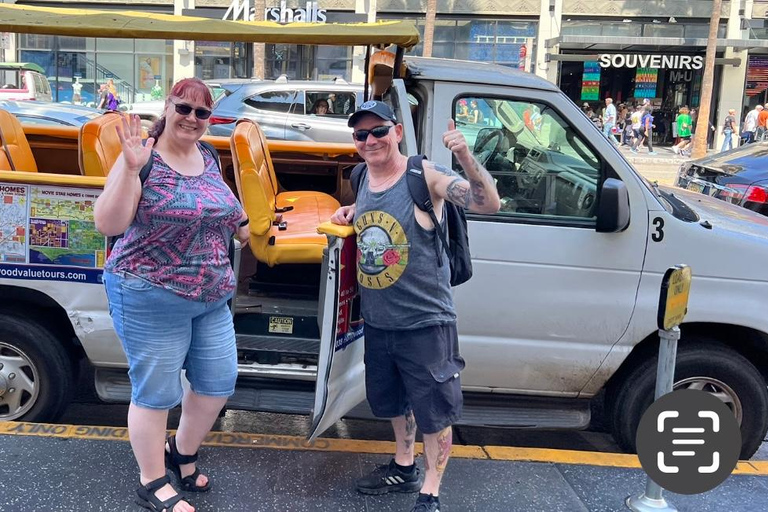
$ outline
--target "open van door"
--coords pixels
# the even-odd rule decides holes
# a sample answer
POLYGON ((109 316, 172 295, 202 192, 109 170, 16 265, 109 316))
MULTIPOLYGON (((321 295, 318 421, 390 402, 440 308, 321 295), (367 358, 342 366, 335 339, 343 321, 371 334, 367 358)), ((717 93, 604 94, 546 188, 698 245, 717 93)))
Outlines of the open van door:
POLYGON ((312 424, 309 440, 313 440, 353 408, 365 400, 364 340, 356 273, 357 250, 354 229, 350 226, 341 226, 325 223, 317 230, 329 237, 327 253, 324 257, 321 281, 319 316, 321 336, 312 424))

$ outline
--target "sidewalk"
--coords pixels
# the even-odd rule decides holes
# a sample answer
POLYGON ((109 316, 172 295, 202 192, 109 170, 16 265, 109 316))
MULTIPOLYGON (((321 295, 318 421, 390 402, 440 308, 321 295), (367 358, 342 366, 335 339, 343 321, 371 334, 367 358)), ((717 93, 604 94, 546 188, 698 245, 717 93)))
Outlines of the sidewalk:
MULTIPOLYGON (((387 442, 320 439, 310 446, 298 438, 247 434, 212 433, 201 451, 201 466, 215 483, 211 493, 189 497, 199 511, 322 511, 409 512, 416 495, 362 496, 353 489, 354 480, 379 464, 387 463, 393 444, 387 442)), ((626 455, 496 447, 456 446, 443 481, 442 512, 494 511, 503 512, 539 512, 624 511, 626 497, 644 490, 645 474, 637 466, 637 457, 626 455)), ((3 468, 0 480, 0 511, 73 511, 142 510, 133 503, 138 475, 124 428, 0 423, 0 459, 3 468)), ((763 508, 768 497, 768 463, 762 462, 739 463, 738 473, 716 489, 702 495, 686 496, 667 493, 668 500, 682 512, 746 512, 763 508)))

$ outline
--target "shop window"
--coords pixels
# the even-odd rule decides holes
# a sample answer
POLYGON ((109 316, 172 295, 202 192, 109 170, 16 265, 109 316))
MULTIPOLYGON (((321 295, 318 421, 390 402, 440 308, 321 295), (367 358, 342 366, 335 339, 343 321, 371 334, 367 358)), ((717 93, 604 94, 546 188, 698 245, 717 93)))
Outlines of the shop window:
POLYGON ((679 37, 681 38, 685 36, 685 27, 681 24, 655 24, 651 23, 644 25, 643 34, 646 37, 679 37))
POLYGON ((288 113, 293 103, 293 99, 295 95, 295 91, 266 91, 244 100, 245 104, 253 108, 274 112, 283 113, 288 113))
POLYGON ((161 40, 139 39, 135 39, 135 51, 138 53, 153 53, 158 54, 173 53, 173 40, 161 40))
POLYGON ((58 50, 77 51, 95 51, 95 39, 93 38, 63 36, 57 36, 58 50))
POLYGON ((53 96, 55 101, 72 103, 84 105, 94 105, 98 98, 98 89, 95 82, 96 72, 95 54, 82 52, 65 52, 59 51, 57 59, 57 76, 55 80, 51 80, 51 84, 56 91, 53 96))
POLYGON ((147 101, 165 98, 166 82, 172 74, 172 60, 163 55, 137 54, 135 67, 137 75, 135 78, 136 90, 136 96, 135 101, 147 101), (169 68, 167 60, 171 60, 169 68))
POLYGON ((98 38, 96 41, 97 51, 102 52, 114 52, 116 53, 129 52, 133 53, 134 49, 134 39, 104 38, 98 38))
POLYGON ((112 79, 118 94, 118 100, 122 103, 128 103, 133 101, 137 92, 135 79, 134 64, 134 54, 96 53, 96 77, 97 87, 111 79, 112 79))
POLYGON ((32 49, 47 50, 49 51, 54 48, 54 43, 55 41, 54 36, 31 34, 19 34, 19 41, 18 39, 19 48, 24 49, 32 49))
POLYGON ((562 28, 562 35, 602 35, 602 24, 598 22, 576 21, 564 21, 562 28))
MULTIPOLYGON (((567 218, 595 221, 596 197, 602 178, 600 158, 559 114, 546 104, 498 98, 464 97, 455 102, 453 117, 476 158, 482 163, 494 178, 501 198, 500 216, 513 217, 567 218)), ((460 166, 454 162, 454 169, 459 170, 460 166)))

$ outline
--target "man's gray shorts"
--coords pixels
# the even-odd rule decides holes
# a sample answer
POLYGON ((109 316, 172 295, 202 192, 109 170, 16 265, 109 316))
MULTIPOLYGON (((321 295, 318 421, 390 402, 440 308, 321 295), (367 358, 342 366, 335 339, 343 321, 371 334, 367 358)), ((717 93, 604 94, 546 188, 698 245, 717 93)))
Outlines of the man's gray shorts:
POLYGON ((450 323, 409 330, 395 331, 378 329, 365 324, 365 357, 367 398, 374 415, 381 418, 395 418, 413 410, 417 426, 425 434, 434 434, 455 423, 461 415, 463 403, 459 373, 466 365, 459 353, 456 323, 450 323))

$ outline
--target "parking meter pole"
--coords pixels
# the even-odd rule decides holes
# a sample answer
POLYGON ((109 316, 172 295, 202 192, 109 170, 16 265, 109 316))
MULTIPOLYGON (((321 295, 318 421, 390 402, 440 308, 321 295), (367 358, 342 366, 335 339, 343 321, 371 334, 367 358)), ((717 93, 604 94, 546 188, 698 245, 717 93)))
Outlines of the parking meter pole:
MULTIPOLYGON (((680 337, 680 331, 677 326, 669 330, 659 330, 660 341, 655 396, 656 400, 673 390, 675 364, 676 360, 677 344, 680 337)), ((645 492, 638 496, 628 498, 627 503, 629 509, 638 512, 657 511, 671 512, 678 510, 673 506, 668 504, 662 495, 663 488, 647 476, 645 492)))
MULTIPOLYGON (((658 315, 659 339, 660 339, 655 392, 655 400, 673 391, 677 346, 680 335, 679 326, 682 322, 687 312, 688 299, 691 280, 691 269, 685 265, 677 265, 668 269, 662 280, 658 315)), ((637 496, 629 496, 626 501, 627 508, 636 512, 677 512, 676 508, 666 502, 662 495, 663 489, 647 475, 645 492, 637 496)))

